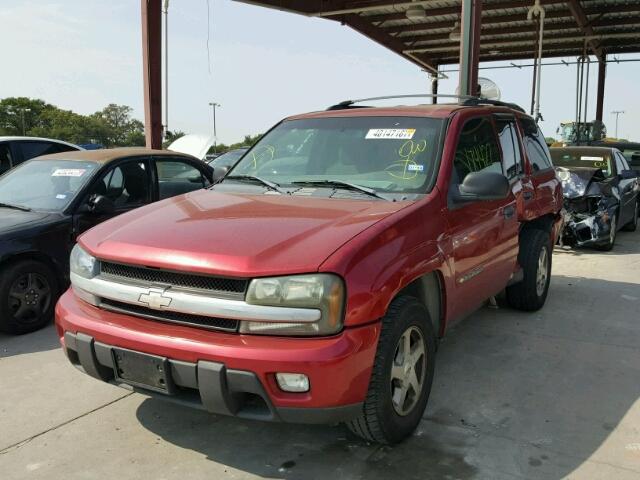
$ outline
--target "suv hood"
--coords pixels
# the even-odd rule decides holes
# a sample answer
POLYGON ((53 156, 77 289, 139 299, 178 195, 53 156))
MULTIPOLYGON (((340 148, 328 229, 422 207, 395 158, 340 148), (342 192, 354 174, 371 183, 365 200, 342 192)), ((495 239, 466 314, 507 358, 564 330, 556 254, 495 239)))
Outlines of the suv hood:
POLYGON ((316 198, 266 194, 256 195, 222 193, 209 190, 201 190, 138 209, 101 224, 81 237, 80 242, 93 254, 99 258, 122 263, 237 277, 246 277, 313 272, 337 249, 356 235, 389 215, 413 203, 372 200, 316 198))
POLYGON ((188 134, 179 138, 170 144, 166 149, 176 152, 190 155, 202 160, 213 145, 215 140, 213 136, 206 134, 188 134))

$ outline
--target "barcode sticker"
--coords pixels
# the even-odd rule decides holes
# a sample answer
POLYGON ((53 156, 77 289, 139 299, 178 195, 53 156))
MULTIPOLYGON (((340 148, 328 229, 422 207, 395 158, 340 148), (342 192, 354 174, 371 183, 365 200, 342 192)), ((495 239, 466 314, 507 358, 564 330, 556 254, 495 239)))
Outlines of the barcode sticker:
POLYGON ((416 129, 370 129, 367 134, 365 138, 368 139, 412 139, 415 133, 416 129))
POLYGON ((81 177, 86 171, 86 169, 57 169, 52 173, 51 177, 81 177))

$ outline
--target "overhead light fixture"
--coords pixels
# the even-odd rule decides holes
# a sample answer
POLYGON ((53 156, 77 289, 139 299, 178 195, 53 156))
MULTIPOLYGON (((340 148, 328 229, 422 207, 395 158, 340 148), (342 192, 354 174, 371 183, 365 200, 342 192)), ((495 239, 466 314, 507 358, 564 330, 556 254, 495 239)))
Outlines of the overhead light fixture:
POLYGON ((498 55, 500 52, 500 50, 497 50, 493 49, 495 50, 490 50, 489 54, 490 53, 492 55, 498 55))
POLYGON ((420 5, 415 5, 409 7, 406 12, 406 17, 411 20, 424 20, 427 16, 426 10, 420 5))
POLYGON ((459 21, 456 21, 449 35, 449 39, 452 41, 460 41, 461 37, 460 29, 460 25, 459 21))

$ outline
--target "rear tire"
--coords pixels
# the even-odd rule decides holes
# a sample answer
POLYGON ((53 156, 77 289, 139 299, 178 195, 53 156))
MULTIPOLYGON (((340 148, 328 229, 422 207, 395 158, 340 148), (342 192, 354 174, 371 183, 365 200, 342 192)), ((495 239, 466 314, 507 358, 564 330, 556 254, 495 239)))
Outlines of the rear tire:
POLYGON ((366 398, 359 416, 347 424, 348 428, 357 435, 366 440, 383 444, 395 444, 410 436, 419 423, 425 410, 433 380, 436 340, 428 312, 424 305, 413 297, 403 296, 394 300, 382 320, 382 329, 366 398))
POLYGON ((638 218, 640 206, 640 200, 637 200, 635 204, 634 211, 633 219, 623 227, 623 230, 627 231, 632 232, 636 231, 638 222, 638 218))
POLYGON ((525 311, 537 311, 544 305, 548 292, 551 275, 552 259, 552 247, 548 232, 536 229, 526 229, 521 233, 518 261, 523 271, 523 281, 506 288, 506 298, 509 305, 513 308, 525 311))
POLYGON ((11 334, 22 334, 34 331, 43 327, 53 319, 55 304, 57 300, 59 288, 58 281, 51 269, 43 263, 32 260, 24 260, 6 266, 0 270, 0 331, 11 334))

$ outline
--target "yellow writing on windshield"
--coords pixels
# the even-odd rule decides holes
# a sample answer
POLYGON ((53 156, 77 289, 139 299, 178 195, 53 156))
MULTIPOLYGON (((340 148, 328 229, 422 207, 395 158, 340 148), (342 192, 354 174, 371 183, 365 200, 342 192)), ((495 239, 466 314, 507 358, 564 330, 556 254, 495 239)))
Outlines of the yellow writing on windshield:
POLYGON ((414 142, 412 139, 407 141, 399 148, 398 153, 399 159, 390 165, 385 169, 389 175, 395 178, 403 180, 410 180, 414 178, 423 171, 422 165, 418 165, 415 161, 416 156, 426 150, 427 143, 425 139, 414 142))

